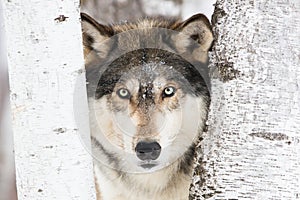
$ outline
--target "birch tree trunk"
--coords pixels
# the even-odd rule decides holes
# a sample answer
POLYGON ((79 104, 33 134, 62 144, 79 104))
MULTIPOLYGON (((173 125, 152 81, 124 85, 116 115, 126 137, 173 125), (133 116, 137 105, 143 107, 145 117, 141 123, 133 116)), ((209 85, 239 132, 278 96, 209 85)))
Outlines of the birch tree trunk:
POLYGON ((13 139, 10 123, 9 111, 8 107, 8 78, 7 65, 6 42, 4 36, 4 32, 5 32, 4 28, 3 11, 2 5, 0 2, 0 195, 0 200, 16 200, 15 184, 14 175, 15 169, 14 165, 13 144, 13 139))
POLYGON ((213 78, 212 87, 212 101, 211 110, 208 122, 209 128, 201 144, 202 150, 200 158, 200 165, 197 169, 194 184, 192 190, 199 194, 193 198, 202 199, 278 199, 292 200, 300 199, 300 52, 300 4, 298 0, 286 0, 270 1, 266 0, 244 1, 218 0, 213 18, 213 26, 215 41, 211 58, 211 65, 213 78))
POLYGON ((9 71, 10 79, 10 93, 12 112, 12 123, 14 135, 14 143, 18 199, 64 199, 95 199, 92 164, 92 159, 88 152, 87 147, 83 145, 79 133, 86 133, 89 139, 87 98, 86 100, 84 65, 82 48, 81 29, 79 17, 79 0, 66 1, 56 0, 23 0, 13 1, 9 0, 4 3, 6 33, 7 37, 9 71), (74 114, 80 112, 79 120, 82 124, 76 124, 74 114))

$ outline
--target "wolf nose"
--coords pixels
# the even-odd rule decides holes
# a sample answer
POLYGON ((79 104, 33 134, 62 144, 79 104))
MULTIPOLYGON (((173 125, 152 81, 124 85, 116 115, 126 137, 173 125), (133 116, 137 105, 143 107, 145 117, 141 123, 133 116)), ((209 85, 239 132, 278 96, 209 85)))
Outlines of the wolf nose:
POLYGON ((135 149, 137 157, 141 160, 155 160, 159 157, 161 150, 161 146, 156 142, 138 142, 135 149))

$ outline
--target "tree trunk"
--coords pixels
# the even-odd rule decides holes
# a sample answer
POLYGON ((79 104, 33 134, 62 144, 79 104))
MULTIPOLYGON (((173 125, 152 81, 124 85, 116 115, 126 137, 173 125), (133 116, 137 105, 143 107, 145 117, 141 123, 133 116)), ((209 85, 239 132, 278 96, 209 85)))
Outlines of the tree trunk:
POLYGON ((211 56, 212 86, 212 101, 210 114, 208 122, 209 126, 208 131, 203 137, 199 161, 200 165, 197 169, 193 187, 194 198, 203 199, 300 199, 300 56, 299 52, 300 46, 300 5, 298 0, 285 1, 281 0, 277 1, 260 0, 254 1, 238 1, 218 0, 213 18, 213 29, 215 37, 215 42, 211 56))
POLYGON ((64 199, 95 199, 92 164, 92 158, 83 144, 78 132, 89 134, 88 121, 88 111, 87 100, 83 94, 86 94, 84 67, 79 10, 79 0, 68 1, 54 0, 50 1, 38 0, 23 0, 13 1, 4 1, 4 19, 6 28, 8 56, 12 114, 12 123, 14 135, 14 143, 18 199, 64 199), (79 113, 78 118, 76 123, 74 115, 79 113))

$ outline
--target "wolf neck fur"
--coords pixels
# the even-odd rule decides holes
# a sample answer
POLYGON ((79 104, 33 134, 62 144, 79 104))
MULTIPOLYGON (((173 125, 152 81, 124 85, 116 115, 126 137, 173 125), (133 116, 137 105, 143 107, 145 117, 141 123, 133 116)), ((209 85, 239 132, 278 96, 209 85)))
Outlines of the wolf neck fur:
POLYGON ((189 187, 191 182, 192 176, 192 167, 190 167, 190 172, 188 175, 179 169, 179 165, 180 161, 176 161, 176 162, 169 166, 161 170, 154 172, 146 174, 135 174, 121 173, 115 169, 109 168, 98 163, 95 167, 95 172, 96 182, 99 187, 100 192, 108 190, 118 192, 120 192, 120 195, 125 199, 145 199, 154 200, 175 199, 180 198, 183 192, 186 199, 189 194, 189 187), (112 186, 112 188, 107 189, 107 186, 112 186), (107 181, 103 181, 104 178, 107 181), (111 184, 107 184, 108 181, 111 184))

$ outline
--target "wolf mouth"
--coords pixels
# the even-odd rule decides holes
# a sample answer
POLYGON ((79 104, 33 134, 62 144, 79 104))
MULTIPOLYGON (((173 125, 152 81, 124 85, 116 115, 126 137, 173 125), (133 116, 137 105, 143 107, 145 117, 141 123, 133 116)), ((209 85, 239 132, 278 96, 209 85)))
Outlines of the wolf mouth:
POLYGON ((157 163, 143 163, 139 165, 141 166, 141 167, 145 169, 150 169, 158 165, 157 163))

